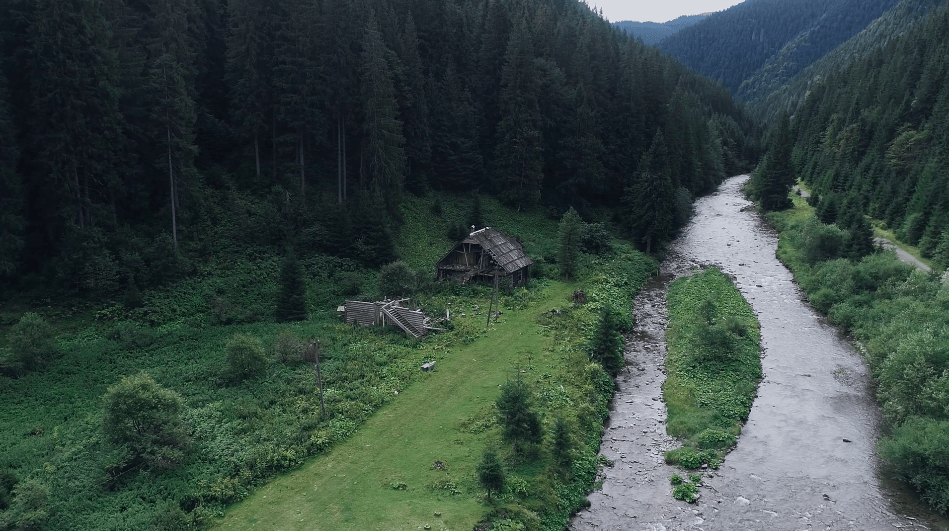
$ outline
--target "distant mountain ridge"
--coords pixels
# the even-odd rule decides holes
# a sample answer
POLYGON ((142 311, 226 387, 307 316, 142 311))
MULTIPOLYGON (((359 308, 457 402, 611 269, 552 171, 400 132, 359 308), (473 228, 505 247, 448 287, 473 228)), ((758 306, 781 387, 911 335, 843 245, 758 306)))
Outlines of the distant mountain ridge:
POLYGON ((683 15, 673 20, 661 23, 655 22, 622 21, 613 23, 614 26, 639 39, 646 45, 654 46, 660 41, 670 36, 707 18, 712 13, 704 13, 696 15, 683 15))
POLYGON ((897 4, 899 0, 748 0, 727 10, 713 14, 691 26, 684 28, 659 42, 657 46, 701 74, 720 81, 739 99, 747 101, 764 97, 770 88, 783 83, 836 47, 861 31, 870 23, 897 4))

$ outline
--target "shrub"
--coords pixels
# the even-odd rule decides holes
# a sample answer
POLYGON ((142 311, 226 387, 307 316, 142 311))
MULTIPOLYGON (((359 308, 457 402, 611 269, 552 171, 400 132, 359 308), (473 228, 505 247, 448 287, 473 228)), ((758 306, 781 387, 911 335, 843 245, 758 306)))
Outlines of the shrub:
POLYGON ((289 364, 299 363, 305 361, 305 349, 306 345, 303 339, 299 337, 290 330, 283 330, 277 334, 271 347, 274 359, 279 362, 289 364))
POLYGON ((892 436, 884 439, 879 444, 880 454, 883 460, 895 466, 902 476, 918 489, 926 501, 939 512, 946 514, 949 510, 949 421, 941 421, 925 418, 913 418, 895 430, 892 436))
POLYGON ((34 479, 30 479, 19 483, 14 489, 14 495, 13 503, 8 511, 0 514, 0 525, 6 524, 5 529, 21 531, 39 531, 44 527, 49 517, 48 509, 49 499, 49 486, 34 479))
POLYGON ((127 448, 134 460, 141 460, 152 468, 172 468, 183 460, 183 451, 189 443, 180 418, 184 407, 183 399, 175 392, 161 387, 146 372, 133 376, 126 377, 108 389, 103 398, 104 405, 103 430, 106 440, 113 444, 127 448))
POLYGON ((609 254, 612 250, 612 238, 609 229, 605 223, 584 223, 580 240, 581 251, 585 253, 603 256, 609 254))
POLYGON ((394 298, 411 295, 414 291, 415 283, 415 279, 414 275, 405 262, 400 260, 386 265, 381 270, 379 276, 379 289, 380 295, 387 297, 394 298))
POLYGON ((37 313, 28 312, 23 315, 18 323, 11 329, 9 337, 9 345, 12 352, 12 363, 27 370, 35 369, 47 360, 55 356, 59 351, 55 341, 55 335, 51 326, 41 317, 37 313))
POLYGON ((684 501, 688 503, 694 503, 697 499, 696 495, 698 492, 698 487, 694 484, 690 482, 685 482, 676 486, 673 490, 673 498, 684 501))
POLYGON ((0 511, 4 511, 9 508, 13 499, 13 495, 14 489, 18 483, 18 479, 9 468, 5 466, 0 469, 0 511))
POLYGON ((684 480, 681 476, 677 474, 673 474, 670 479, 670 483, 674 486, 682 484, 684 480))
POLYGON ((732 447, 736 444, 736 439, 734 436, 719 430, 711 429, 707 429, 699 434, 697 438, 702 449, 724 449, 732 447))
POLYGON ((259 376, 266 370, 267 359, 260 341, 255 337, 244 334, 234 334, 226 343, 226 360, 231 375, 238 380, 259 376))
POLYGON ((802 258, 808 265, 813 265, 819 262, 840 258, 844 249, 845 233, 835 226, 826 225, 811 219, 802 229, 804 244, 802 250, 802 258))
POLYGON ((117 323, 109 330, 105 333, 105 337, 110 340, 115 341, 121 349, 128 350, 136 350, 146 348, 152 345, 156 339, 156 334, 154 329, 129 321, 122 321, 117 323))

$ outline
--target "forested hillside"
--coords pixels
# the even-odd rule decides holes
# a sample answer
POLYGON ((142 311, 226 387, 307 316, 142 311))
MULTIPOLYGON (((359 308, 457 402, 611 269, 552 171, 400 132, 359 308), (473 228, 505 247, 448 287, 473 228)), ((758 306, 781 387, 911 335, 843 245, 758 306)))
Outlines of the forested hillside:
POLYGON ((933 258, 943 267, 949 266, 949 107, 949 46, 944 37, 949 29, 949 11, 944 5, 914 30, 895 37, 864 59, 814 84, 794 120, 795 147, 794 160, 798 175, 814 187, 822 203, 853 204, 860 210, 892 227, 901 240, 919 247, 924 256, 933 258))
POLYGON ((391 236, 399 221, 378 218, 395 215, 402 193, 437 189, 494 193, 514 208, 612 206, 627 210, 627 231, 646 244, 669 235, 673 203, 710 190, 724 174, 737 172, 756 156, 752 126, 720 86, 692 73, 615 29, 577 1, 281 0, 19 1, 3 2, 0 186, 4 203, 0 227, 0 273, 7 285, 109 296, 133 284, 150 286, 194 271, 194 263, 224 249, 281 248, 293 238, 310 251, 348 257, 372 266, 391 257, 391 236))
POLYGON ((862 31, 789 79, 782 82, 781 78, 765 79, 766 70, 759 71, 755 78, 761 78, 766 85, 759 85, 760 89, 767 88, 766 92, 759 90, 746 104, 746 107, 752 115, 765 122, 769 121, 782 111, 786 111, 793 115, 799 109, 812 85, 835 73, 883 46, 893 37, 910 30, 925 19, 932 9, 945 2, 942 0, 904 0, 871 23, 862 31))
POLYGON ((861 30, 896 4, 898 0, 748 0, 681 31, 661 42, 659 48, 677 58, 698 72, 710 78, 719 80, 740 99, 750 100, 763 97, 770 88, 785 81, 861 30))
POLYGON ((683 29, 693 25, 707 18, 708 14, 700 14, 698 15, 684 15, 672 20, 665 22, 648 22, 626 21, 614 22, 613 25, 640 40, 647 45, 653 46, 663 39, 672 35, 683 29))

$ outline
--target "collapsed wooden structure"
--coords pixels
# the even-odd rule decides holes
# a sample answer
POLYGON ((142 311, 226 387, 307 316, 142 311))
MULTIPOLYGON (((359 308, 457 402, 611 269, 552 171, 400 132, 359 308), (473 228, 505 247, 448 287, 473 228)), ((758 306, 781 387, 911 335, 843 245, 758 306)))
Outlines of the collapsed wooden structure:
POLYGON ((377 326, 389 324, 394 324, 413 337, 419 338, 425 335, 430 331, 439 329, 434 327, 434 321, 419 310, 412 310, 400 304, 410 299, 388 300, 374 302, 346 301, 344 308, 346 323, 353 323, 363 326, 377 326))
POLYGON ((438 262, 436 267, 438 279, 452 279, 464 284, 472 280, 513 287, 525 285, 530 279, 532 261, 525 255, 522 245, 517 241, 490 227, 487 227, 470 233, 468 237, 460 242, 438 262))

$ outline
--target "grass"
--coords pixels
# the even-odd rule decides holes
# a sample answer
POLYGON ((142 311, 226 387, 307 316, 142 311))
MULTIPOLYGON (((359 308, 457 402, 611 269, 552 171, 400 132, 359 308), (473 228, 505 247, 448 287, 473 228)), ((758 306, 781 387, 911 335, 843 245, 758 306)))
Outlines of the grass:
POLYGON ((683 448, 666 453, 667 462, 689 468, 696 468, 707 463, 715 467, 718 458, 734 445, 742 423, 747 419, 761 375, 759 325, 750 306, 727 276, 717 269, 709 269, 672 282, 668 292, 669 326, 666 334, 668 349, 666 361, 667 377, 663 385, 663 396, 668 409, 667 432, 683 441, 683 448))
MULTIPOLYGON (((428 524, 433 529, 472 529, 482 517, 484 510, 473 474, 485 446, 495 440, 494 430, 471 429, 478 419, 490 420, 499 385, 512 376, 515 366, 536 374, 549 374, 558 379, 566 377, 563 361, 551 338, 540 335, 536 315, 555 307, 563 307, 575 285, 552 281, 528 309, 507 313, 486 335, 471 343, 430 356, 437 360, 436 371, 424 375, 368 421, 353 438, 299 470, 273 481, 250 498, 233 507, 218 527, 222 529, 249 529, 260 526, 270 529, 345 529, 414 530, 428 524), (435 461, 444 462, 444 471, 432 467, 435 461)), ((481 314, 464 317, 483 326, 481 314)))
MULTIPOLYGON (((579 282, 572 284, 543 279, 501 295, 502 317, 485 333, 486 308, 490 289, 478 286, 430 285, 412 299, 437 317, 450 305, 454 319, 451 331, 415 342, 396 331, 349 327, 334 312, 341 300, 374 296, 374 273, 349 260, 316 254, 300 256, 308 284, 309 321, 284 325, 272 322, 280 257, 264 248, 241 258, 212 257, 198 275, 143 292, 144 307, 127 312, 117 300, 94 305, 80 301, 7 301, 0 309, 0 361, 5 357, 8 332, 24 311, 37 311, 54 326, 62 354, 35 373, 0 376, 0 472, 48 489, 44 530, 136 530, 154 528, 158 518, 204 529, 230 504, 247 499, 241 506, 285 500, 268 514, 283 525, 297 523, 296 510, 306 513, 311 528, 365 529, 378 520, 393 530, 410 521, 456 529, 485 518, 529 522, 532 526, 560 530, 593 486, 601 427, 613 389, 612 382, 585 352, 600 306, 628 309, 637 290, 655 271, 655 262, 616 239, 611 257, 581 256, 579 282), (122 378, 143 371, 185 399, 183 418, 193 443, 183 464, 173 470, 134 470, 114 475, 121 454, 103 441, 101 398, 107 388, 122 378), (488 505, 471 472, 486 445, 500 442, 492 405, 500 384, 519 362, 536 395, 536 405, 548 428, 557 414, 568 416, 577 443, 573 471, 565 477, 550 478, 545 442, 528 457, 513 459, 509 448, 501 448, 511 486, 488 505), (320 339, 328 416, 321 418, 313 366, 272 361, 260 376, 237 384, 226 374, 224 344, 235 333, 249 334, 268 346, 287 331, 300 340, 320 339), (569 295, 578 287, 587 291, 588 304, 572 309, 569 295), (420 364, 438 359, 435 373, 421 373, 420 364), (308 489, 293 492, 282 486, 300 480, 308 489), (331 503, 318 512, 312 506, 322 496, 331 503), (431 469, 437 459, 447 467, 431 469)), ((471 199, 457 201, 444 194, 442 217, 432 215, 432 198, 407 198, 398 245, 402 258, 418 269, 428 269, 451 245, 445 230, 450 218, 464 217, 471 199)), ((486 223, 519 237, 541 273, 555 270, 544 258, 554 256, 557 222, 540 213, 510 213, 492 199, 481 200, 486 223)), ((0 529, 7 524, 8 511, 0 513, 0 529)), ((269 516, 259 509, 249 519, 269 516)))

